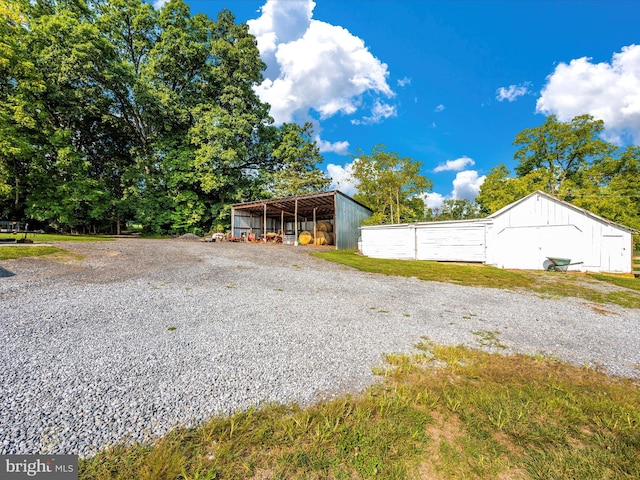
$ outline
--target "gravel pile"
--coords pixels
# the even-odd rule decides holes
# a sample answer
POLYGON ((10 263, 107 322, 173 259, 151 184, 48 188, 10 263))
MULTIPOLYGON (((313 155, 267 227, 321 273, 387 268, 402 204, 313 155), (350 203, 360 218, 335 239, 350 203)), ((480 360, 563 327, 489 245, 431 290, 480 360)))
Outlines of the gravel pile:
POLYGON ((2 262, 0 280, 0 389, 0 454, 65 453, 91 454, 106 445, 125 440, 151 440, 178 425, 193 425, 214 415, 230 413, 267 402, 297 402, 305 404, 346 392, 360 390, 374 381, 370 367, 381 364, 383 353, 409 351, 422 335, 438 343, 479 346, 480 332, 494 332, 507 351, 552 355, 575 364, 599 366, 616 375, 637 376, 640 363, 640 312, 612 306, 594 306, 574 299, 551 300, 492 289, 473 288, 362 273, 309 256, 306 248, 246 244, 137 240, 63 245, 81 256, 64 261, 36 258, 2 262))

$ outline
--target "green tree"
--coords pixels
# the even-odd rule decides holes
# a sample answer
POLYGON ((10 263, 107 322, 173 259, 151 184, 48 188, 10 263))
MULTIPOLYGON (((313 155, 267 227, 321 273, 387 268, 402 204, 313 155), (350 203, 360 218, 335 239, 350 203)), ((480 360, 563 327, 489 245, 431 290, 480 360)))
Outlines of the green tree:
POLYGON ((312 137, 313 129, 311 123, 306 123, 302 126, 290 123, 282 125, 279 129, 278 143, 271 154, 278 165, 272 176, 272 192, 275 197, 281 197, 325 191, 329 188, 331 181, 316 165, 323 161, 318 148, 312 137))
POLYGON ((271 154, 276 135, 266 104, 261 103, 252 88, 262 80, 262 68, 257 46, 246 25, 236 25, 233 15, 225 9, 216 22, 203 15, 192 16, 183 0, 170 0, 159 13, 143 0, 19 0, 10 3, 0 0, 0 14, 6 22, 0 27, 0 179, 0 210, 48 222, 60 228, 101 230, 120 227, 126 220, 136 218, 150 231, 196 231, 228 218, 228 204, 254 194, 267 171, 273 170, 275 162, 271 154))
POLYGON ((515 138, 514 145, 521 147, 516 152, 514 157, 519 163, 516 168, 516 172, 520 178, 538 170, 546 170, 546 184, 542 190, 565 199, 570 199, 571 195, 564 183, 569 181, 572 186, 580 183, 584 169, 590 164, 608 156, 615 149, 612 145, 598 137, 604 129, 604 121, 596 120, 591 115, 582 115, 573 118, 571 122, 559 122, 555 116, 551 114, 541 126, 522 131, 515 138))
POLYGON ((628 146, 616 156, 604 159, 593 164, 585 173, 581 188, 575 190, 573 203, 615 222, 640 230, 640 146, 628 146))
POLYGON ((432 188, 432 182, 419 173, 423 163, 407 157, 400 157, 396 152, 387 152, 384 145, 376 145, 369 156, 360 152, 354 156, 352 176, 352 180, 358 185, 358 192, 353 198, 372 209, 374 213, 368 222, 369 224, 386 223, 398 223, 414 221, 422 219, 424 215, 424 202, 421 196, 432 188))
POLYGON ((550 181, 548 169, 537 169, 533 170, 521 177, 511 177, 508 169, 504 164, 500 164, 491 169, 481 187, 478 195, 475 200, 482 215, 489 215, 535 191, 540 190, 544 191, 546 186, 548 186, 550 181))
POLYGON ((480 211, 478 206, 476 203, 466 199, 446 199, 443 203, 436 220, 461 220, 477 218, 480 216, 480 211))
POLYGON ((492 169, 482 186, 476 200, 484 214, 490 214, 511 203, 537 190, 545 191, 610 220, 636 229, 640 229, 640 147, 629 146, 621 150, 598 137, 604 130, 604 123, 585 114, 574 118, 571 122, 561 123, 552 115, 539 127, 525 130, 516 136, 515 144, 522 146, 513 157, 520 162, 515 170, 516 176, 512 177, 505 165, 499 165, 492 169))
POLYGON ((28 10, 30 6, 28 0, 0 0, 0 217, 8 218, 21 217, 24 200, 26 193, 25 178, 29 170, 30 160, 35 150, 33 137, 37 136, 38 126, 32 115, 33 109, 39 106, 33 102, 34 95, 43 90, 45 86, 42 78, 30 57, 28 42, 29 33, 28 24, 28 10))

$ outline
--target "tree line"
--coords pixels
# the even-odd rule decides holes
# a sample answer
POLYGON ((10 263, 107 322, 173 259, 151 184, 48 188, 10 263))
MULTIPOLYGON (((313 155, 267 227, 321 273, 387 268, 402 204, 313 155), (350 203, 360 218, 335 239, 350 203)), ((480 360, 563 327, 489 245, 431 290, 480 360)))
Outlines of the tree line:
POLYGON ((541 190, 617 223, 640 231, 640 147, 632 145, 622 148, 604 140, 601 136, 605 130, 605 123, 588 115, 575 116, 571 121, 561 122, 552 114, 540 126, 524 130, 516 135, 514 143, 518 148, 514 155, 517 165, 513 176, 503 163, 493 168, 482 185, 476 202, 482 215, 490 214, 534 191, 541 190))
POLYGON ((517 165, 512 174, 503 163, 492 168, 481 187, 475 201, 463 199, 446 199, 438 210, 426 208, 421 199, 431 187, 431 181, 419 174, 422 163, 387 152, 381 146, 375 147, 371 155, 360 155, 354 160, 353 178, 358 184, 357 199, 373 208, 375 212, 371 224, 439 220, 458 220, 485 217, 538 189, 617 223, 640 230, 640 147, 633 145, 619 147, 601 138, 605 128, 604 122, 589 115, 581 115, 563 123, 553 115, 546 118, 542 125, 524 130, 516 135, 514 142, 517 149, 514 155, 517 165))
POLYGON ((276 129, 269 115, 269 105, 260 101, 253 88, 260 83, 265 66, 246 24, 237 24, 231 11, 222 10, 215 21, 202 14, 192 15, 183 0, 171 0, 159 12, 143 0, 0 0, 0 153, 0 218, 33 220, 58 230, 118 233, 129 222, 137 223, 150 233, 198 233, 227 225, 231 204, 251 198, 325 190, 331 181, 315 166, 321 159, 310 124, 284 124, 276 129))
MULTIPOLYGON (((215 21, 202 14, 192 15, 183 0, 170 0, 159 12, 143 0, 0 0, 0 153, 0 219, 36 221, 60 231, 119 233, 127 224, 138 224, 148 233, 202 233, 228 227, 231 204, 243 201, 325 191, 332 182, 317 166, 322 160, 309 123, 275 126, 267 103, 261 102, 253 87, 261 83, 265 66, 246 24, 237 24, 231 11, 222 10, 215 21)), ((640 230, 640 147, 619 148, 603 139, 604 123, 585 114, 565 123, 550 115, 542 125, 522 131, 515 138, 517 166, 513 175, 503 163, 491 169, 475 201, 449 198, 437 212, 425 208, 423 197, 432 187, 432 181, 421 174, 422 162, 387 151, 384 145, 375 146, 369 155, 359 150, 353 157, 351 180, 359 186, 355 198, 375 211, 369 223, 398 223, 438 219, 465 219, 485 216, 536 190, 542 190, 616 222, 640 230)))

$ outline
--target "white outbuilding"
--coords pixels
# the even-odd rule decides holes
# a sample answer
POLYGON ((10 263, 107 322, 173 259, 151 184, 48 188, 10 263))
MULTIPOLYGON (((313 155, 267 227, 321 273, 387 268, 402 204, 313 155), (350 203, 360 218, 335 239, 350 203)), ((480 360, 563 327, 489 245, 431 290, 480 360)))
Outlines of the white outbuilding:
POLYGON ((555 264, 552 259, 570 259, 568 270, 617 273, 632 273, 632 236, 636 231, 608 220, 541 191, 537 191, 505 207, 486 218, 469 220, 427 222, 407 224, 369 226, 361 227, 361 250, 363 255, 376 258, 407 259, 482 263, 508 269, 544 270, 555 264))

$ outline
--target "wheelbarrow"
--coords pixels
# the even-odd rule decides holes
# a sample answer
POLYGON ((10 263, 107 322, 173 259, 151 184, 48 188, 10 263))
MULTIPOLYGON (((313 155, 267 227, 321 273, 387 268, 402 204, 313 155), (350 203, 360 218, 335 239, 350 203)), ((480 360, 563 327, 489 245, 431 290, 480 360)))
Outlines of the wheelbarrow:
POLYGON ((566 258, 550 257, 546 257, 550 263, 547 267, 547 271, 559 271, 566 272, 569 266, 574 265, 582 264, 584 262, 577 262, 571 263, 571 259, 566 258))

